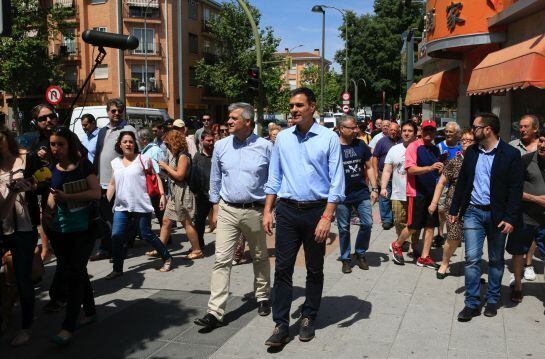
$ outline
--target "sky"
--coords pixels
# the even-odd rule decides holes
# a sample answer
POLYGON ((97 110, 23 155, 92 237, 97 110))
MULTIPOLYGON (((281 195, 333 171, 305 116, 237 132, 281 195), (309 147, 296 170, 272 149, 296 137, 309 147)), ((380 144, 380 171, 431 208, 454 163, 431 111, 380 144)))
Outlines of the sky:
MULTIPOLYGON (((338 8, 351 10, 359 15, 373 12, 373 0, 255 0, 248 0, 248 2, 259 9, 262 15, 260 27, 269 26, 273 28, 275 36, 280 38, 281 42, 278 50, 283 52, 285 48, 291 49, 303 44, 292 52, 311 52, 315 49, 321 49, 322 21, 322 14, 310 12, 313 5, 325 5, 334 6, 338 8)), ((339 28, 342 24, 342 15, 334 9, 326 9, 325 42, 325 58, 334 62, 334 55, 337 50, 344 49, 344 42, 339 35, 339 28)), ((339 65, 335 63, 334 68, 339 71, 339 65)))

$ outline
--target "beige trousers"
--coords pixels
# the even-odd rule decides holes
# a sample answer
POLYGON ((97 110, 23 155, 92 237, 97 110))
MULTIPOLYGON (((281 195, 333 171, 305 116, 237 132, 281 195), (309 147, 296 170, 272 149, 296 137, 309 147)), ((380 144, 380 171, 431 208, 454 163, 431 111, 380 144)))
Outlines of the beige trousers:
POLYGON ((243 209, 230 206, 220 200, 217 223, 216 236, 215 261, 211 278, 211 294, 208 305, 208 312, 222 321, 224 314, 229 292, 230 277, 235 247, 241 233, 246 237, 253 261, 255 298, 259 301, 268 300, 270 291, 270 266, 265 234, 262 225, 262 208, 255 208, 243 209))

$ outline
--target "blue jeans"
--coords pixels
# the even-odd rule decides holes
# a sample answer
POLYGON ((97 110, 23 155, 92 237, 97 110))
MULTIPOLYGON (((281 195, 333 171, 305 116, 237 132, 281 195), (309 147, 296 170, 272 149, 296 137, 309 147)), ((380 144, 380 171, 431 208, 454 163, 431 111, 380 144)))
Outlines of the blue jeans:
POLYGON ((393 219, 392 206, 390 198, 392 191, 392 181, 389 181, 388 185, 387 186, 388 195, 386 198, 382 196, 379 196, 379 208, 381 220, 382 224, 391 224, 393 223, 393 219))
POLYGON ((371 203, 369 199, 360 202, 347 204, 338 204, 336 211, 336 213, 340 242, 339 240, 342 261, 350 261, 351 244, 350 241, 350 216, 353 207, 357 209, 360 222, 355 244, 355 253, 363 257, 369 247, 372 226, 373 222, 372 215, 371 203))
POLYGON ((491 219, 491 212, 478 209, 470 205, 467 209, 464 216, 465 259, 465 284, 466 292, 465 307, 476 308, 481 305, 480 293, 481 261, 485 236, 488 241, 488 255, 489 259, 488 270, 488 288, 486 296, 487 303, 495 304, 499 301, 500 297, 501 282, 504 270, 504 253, 506 238, 506 234, 501 233, 491 219))
POLYGON ((113 217, 112 236, 112 246, 113 268, 114 272, 123 272, 123 263, 126 256, 128 234, 128 227, 131 221, 131 217, 134 218, 139 230, 142 239, 149 243, 157 252, 165 261, 171 257, 168 250, 155 233, 151 229, 151 213, 134 213, 123 211, 115 211, 113 217))

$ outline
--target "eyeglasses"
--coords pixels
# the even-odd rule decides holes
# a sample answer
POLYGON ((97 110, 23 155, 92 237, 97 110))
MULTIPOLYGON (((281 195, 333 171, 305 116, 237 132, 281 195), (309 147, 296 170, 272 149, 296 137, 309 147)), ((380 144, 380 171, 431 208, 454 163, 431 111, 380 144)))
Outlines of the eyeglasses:
POLYGON ((41 116, 37 118, 37 122, 42 122, 47 120, 48 119, 54 120, 58 118, 57 117, 54 113, 49 113, 51 114, 48 114, 41 116))
POLYGON ((475 131, 479 129, 484 129, 485 127, 489 127, 487 126, 478 126, 472 125, 471 127, 472 131, 475 131))
POLYGON ((474 142, 474 139, 462 138, 461 141, 463 143, 470 143, 474 142))
POLYGON ((124 111, 124 109, 112 109, 109 111, 113 114, 117 114, 116 113, 122 114, 124 111))
POLYGON ((359 127, 355 126, 351 126, 353 127, 347 126, 340 126, 342 127, 353 131, 357 129, 359 127))

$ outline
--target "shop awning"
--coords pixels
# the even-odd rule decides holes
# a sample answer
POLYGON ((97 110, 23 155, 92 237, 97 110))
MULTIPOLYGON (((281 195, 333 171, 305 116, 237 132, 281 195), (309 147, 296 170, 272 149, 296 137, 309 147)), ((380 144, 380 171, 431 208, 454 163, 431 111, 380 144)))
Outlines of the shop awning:
POLYGON ((441 101, 456 101, 458 97, 459 73, 458 68, 453 70, 443 71, 421 79, 418 83, 414 84, 408 89, 405 101, 405 105, 409 106, 432 101, 436 102, 441 101))
POLYGON ((545 34, 543 34, 520 43, 489 54, 485 58, 472 72, 467 91, 467 95, 474 95, 507 91, 514 89, 523 89, 532 86, 542 89, 545 88, 545 34))

